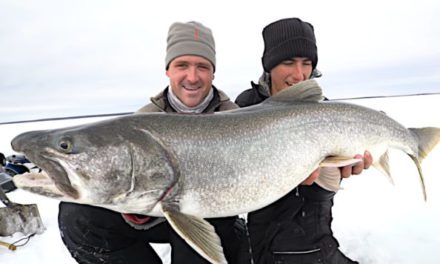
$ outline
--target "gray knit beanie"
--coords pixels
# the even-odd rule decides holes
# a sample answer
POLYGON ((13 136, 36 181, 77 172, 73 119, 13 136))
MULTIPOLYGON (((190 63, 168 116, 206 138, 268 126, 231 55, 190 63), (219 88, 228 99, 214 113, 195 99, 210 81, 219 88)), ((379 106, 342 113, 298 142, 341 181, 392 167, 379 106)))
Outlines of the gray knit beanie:
POLYGON ((184 55, 196 55, 201 56, 209 60, 213 66, 215 71, 216 59, 215 44, 213 35, 211 29, 198 22, 193 21, 184 23, 177 22, 172 24, 169 29, 167 40, 167 51, 165 60, 166 64, 166 68, 168 68, 171 61, 177 57, 184 55))
POLYGON ((311 59, 313 68, 315 70, 318 60, 316 41, 313 27, 309 22, 304 22, 298 18, 289 18, 276 21, 268 25, 263 29, 264 49, 262 60, 263 67, 266 72, 268 72, 283 61, 296 57, 306 57, 311 59))

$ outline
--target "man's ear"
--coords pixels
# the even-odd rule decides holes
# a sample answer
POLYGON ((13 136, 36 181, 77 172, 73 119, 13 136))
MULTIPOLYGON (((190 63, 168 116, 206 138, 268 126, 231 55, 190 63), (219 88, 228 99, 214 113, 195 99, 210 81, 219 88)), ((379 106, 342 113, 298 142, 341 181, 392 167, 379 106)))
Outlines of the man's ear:
POLYGON ((215 78, 215 74, 212 75, 212 80, 216 79, 215 78))
POLYGON ((168 68, 166 71, 166 76, 169 77, 170 77, 169 74, 168 68))

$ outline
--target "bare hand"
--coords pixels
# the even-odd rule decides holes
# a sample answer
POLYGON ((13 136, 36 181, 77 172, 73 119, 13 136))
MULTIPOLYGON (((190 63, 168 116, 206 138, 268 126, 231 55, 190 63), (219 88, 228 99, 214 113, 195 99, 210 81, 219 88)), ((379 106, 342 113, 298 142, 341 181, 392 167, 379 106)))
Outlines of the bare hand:
POLYGON ((316 170, 312 172, 308 178, 301 183, 303 185, 312 185, 315 180, 317 179, 320 174, 320 168, 317 168, 316 170))
MULTIPOLYGON (((351 176, 352 175, 357 175, 361 174, 364 169, 368 169, 371 165, 373 163, 373 159, 371 155, 368 151, 365 151, 365 152, 363 156, 359 154, 354 156, 354 158, 358 159, 362 159, 363 160, 353 165, 346 166, 340 168, 341 176, 343 178, 347 178, 351 176)), ((303 185, 312 185, 315 180, 319 177, 320 172, 320 168, 317 168, 316 170, 312 172, 308 178, 301 183, 303 185)))
POLYGON ((357 163, 352 166, 351 165, 340 168, 342 178, 347 178, 351 176, 352 175, 357 175, 361 174, 364 169, 368 169, 371 165, 373 161, 371 154, 367 151, 366 150, 363 156, 359 154, 354 157, 354 158, 358 159, 362 159, 362 161, 357 163))

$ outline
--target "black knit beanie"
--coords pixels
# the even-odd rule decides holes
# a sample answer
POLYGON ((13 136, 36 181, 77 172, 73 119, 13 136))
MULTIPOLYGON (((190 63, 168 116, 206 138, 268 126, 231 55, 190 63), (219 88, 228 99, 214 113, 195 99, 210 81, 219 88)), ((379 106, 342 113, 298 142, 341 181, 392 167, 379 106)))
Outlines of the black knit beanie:
POLYGON ((264 49, 262 60, 264 71, 268 72, 283 61, 296 57, 306 57, 311 59, 313 69, 315 69, 318 61, 317 49, 313 26, 309 23, 296 18, 288 18, 286 19, 278 20, 268 25, 263 29, 264 49))

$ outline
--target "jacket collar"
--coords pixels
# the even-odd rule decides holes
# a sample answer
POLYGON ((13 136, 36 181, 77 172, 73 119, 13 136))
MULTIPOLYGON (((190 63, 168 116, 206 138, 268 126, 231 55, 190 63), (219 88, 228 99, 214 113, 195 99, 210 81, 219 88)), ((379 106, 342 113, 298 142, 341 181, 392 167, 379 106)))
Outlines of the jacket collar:
MULTIPOLYGON (((167 112, 177 112, 173 109, 168 101, 167 97, 168 89, 170 89, 168 85, 165 89, 155 96, 151 98, 150 99, 153 105, 154 104, 160 111, 167 112)), ((214 96, 207 108, 202 112, 205 113, 212 113, 223 103, 230 100, 229 98, 223 91, 219 90, 213 85, 214 96)))

